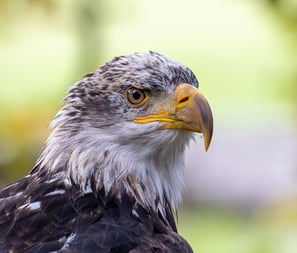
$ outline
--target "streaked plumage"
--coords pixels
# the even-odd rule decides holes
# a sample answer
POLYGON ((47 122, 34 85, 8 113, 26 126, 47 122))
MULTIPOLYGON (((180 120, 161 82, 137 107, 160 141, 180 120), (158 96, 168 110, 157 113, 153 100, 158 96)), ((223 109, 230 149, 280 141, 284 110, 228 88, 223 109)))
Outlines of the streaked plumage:
POLYGON ((139 54, 117 57, 99 68, 96 72, 88 74, 70 89, 63 108, 58 113, 52 123, 53 130, 34 168, 28 176, 0 190, 0 253, 28 252, 132 252, 192 252, 191 248, 177 232, 174 216, 183 188, 183 156, 186 145, 193 136, 193 131, 203 132, 207 149, 210 142, 212 133, 212 115, 206 100, 197 92, 198 82, 191 70, 165 56, 151 52, 146 54, 139 54))

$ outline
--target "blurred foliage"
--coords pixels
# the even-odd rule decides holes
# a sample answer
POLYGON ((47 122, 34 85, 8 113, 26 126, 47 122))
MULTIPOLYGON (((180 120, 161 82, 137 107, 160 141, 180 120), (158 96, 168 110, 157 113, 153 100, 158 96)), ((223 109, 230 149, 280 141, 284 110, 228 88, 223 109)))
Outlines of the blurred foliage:
POLYGON ((234 211, 221 209, 204 209, 186 206, 182 210, 179 219, 179 232, 189 241, 193 248, 194 252, 227 253, 283 253, 292 253, 297 252, 297 219, 296 215, 297 211, 296 206, 292 210, 292 204, 296 202, 297 195, 290 199, 285 208, 279 202, 275 210, 271 205, 268 209, 264 209, 256 213, 243 215, 243 213, 234 211), (284 213, 279 209, 287 209, 284 213))
MULTIPOLYGON (((297 1, 293 0, 266 0, 266 3, 269 8, 268 8, 275 17, 276 22, 280 23, 287 35, 288 43, 295 53, 293 53, 297 56, 297 1)), ((295 75, 292 79, 289 87, 285 91, 287 96, 291 97, 296 104, 296 115, 297 113, 297 58, 296 56, 294 65, 295 69, 295 75)))
POLYGON ((75 10, 74 19, 75 17, 74 25, 76 28, 77 37, 76 38, 78 42, 78 66, 77 73, 84 73, 96 68, 98 65, 98 61, 103 61, 100 52, 104 50, 104 36, 103 32, 104 16, 104 1, 101 0, 97 1, 89 0, 84 1, 75 1, 75 10))
POLYGON ((279 22, 282 22, 289 30, 293 31, 292 36, 297 37, 296 31, 297 29, 297 5, 296 1, 292 0, 266 0, 267 3, 269 7, 274 13, 279 20, 279 22))
POLYGON ((0 48, 2 59, 0 64, 2 71, 0 91, 7 95, 1 97, 0 104, 0 112, 5 121, 0 121, 0 148, 1 152, 0 159, 0 184, 26 174, 33 165, 42 143, 48 134, 47 127, 57 108, 63 90, 56 88, 60 87, 64 89, 85 72, 90 72, 97 68, 100 61, 101 53, 104 47, 102 26, 104 14, 103 1, 68 1, 44 0, 40 1, 32 0, 1 0, 0 5, 0 27, 1 39, 0 48), (20 86, 15 83, 21 80, 14 74, 16 69, 20 69, 24 85, 20 86), (49 67, 56 75, 49 75, 49 67), (6 85, 15 79, 14 85, 6 85), (36 74, 30 74, 33 67, 36 74), (56 106, 50 105, 54 99, 56 106), (66 51, 70 49, 68 57, 66 51), (37 83, 39 79, 43 83, 37 83))

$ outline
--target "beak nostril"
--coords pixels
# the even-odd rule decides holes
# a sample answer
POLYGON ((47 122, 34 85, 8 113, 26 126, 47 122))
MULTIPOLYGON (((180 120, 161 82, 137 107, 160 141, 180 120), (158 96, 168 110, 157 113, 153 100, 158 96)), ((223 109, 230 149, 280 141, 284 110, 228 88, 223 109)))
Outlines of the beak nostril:
POLYGON ((187 102, 189 99, 189 97, 187 96, 185 97, 184 97, 179 100, 179 104, 187 102))

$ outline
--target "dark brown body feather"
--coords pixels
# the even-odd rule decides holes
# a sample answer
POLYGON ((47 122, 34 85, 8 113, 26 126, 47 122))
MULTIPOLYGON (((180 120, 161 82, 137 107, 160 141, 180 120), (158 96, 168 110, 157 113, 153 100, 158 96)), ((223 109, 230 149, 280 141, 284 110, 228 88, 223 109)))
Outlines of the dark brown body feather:
POLYGON ((31 175, 5 188, 0 191, 0 253, 6 253, 27 252, 25 253, 68 252, 78 253, 89 252, 129 252, 133 253, 142 252, 193 252, 185 240, 176 233, 176 227, 173 215, 169 207, 165 220, 160 214, 151 210, 147 210, 137 204, 135 200, 125 193, 121 196, 105 196, 104 189, 100 191, 90 191, 86 193, 81 193, 75 185, 64 183, 63 178, 53 175, 41 175, 33 171, 31 175))

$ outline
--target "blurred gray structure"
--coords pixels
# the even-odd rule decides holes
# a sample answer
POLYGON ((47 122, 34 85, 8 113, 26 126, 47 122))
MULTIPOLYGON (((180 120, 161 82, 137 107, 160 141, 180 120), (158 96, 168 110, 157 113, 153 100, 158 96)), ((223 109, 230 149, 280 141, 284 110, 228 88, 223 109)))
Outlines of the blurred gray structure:
POLYGON ((297 132, 294 124, 290 120, 283 117, 284 113, 275 117, 275 121, 261 127, 255 126, 244 127, 249 122, 241 121, 242 127, 232 128, 233 127, 226 128, 220 125, 220 123, 216 126, 212 144, 207 153, 203 152, 203 145, 202 140, 198 139, 196 143, 192 143, 186 157, 186 170, 185 175, 188 192, 184 195, 189 196, 189 200, 203 202, 204 204, 226 206, 251 210, 264 206, 283 197, 297 194, 297 132))

